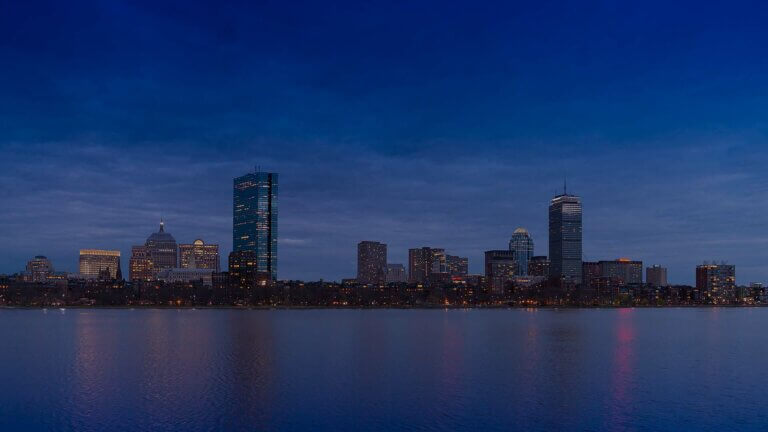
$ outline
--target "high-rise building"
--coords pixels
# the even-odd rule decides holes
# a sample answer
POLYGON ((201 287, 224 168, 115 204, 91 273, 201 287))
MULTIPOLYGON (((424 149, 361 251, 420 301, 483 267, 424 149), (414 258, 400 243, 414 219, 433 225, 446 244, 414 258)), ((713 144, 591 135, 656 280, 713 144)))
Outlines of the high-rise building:
POLYGON ((357 282, 361 284, 382 284, 386 282, 387 270, 387 245, 383 243, 372 241, 363 241, 358 243, 357 260, 357 282))
POLYGON ((54 271, 51 261, 46 257, 41 255, 40 254, 27 262, 26 269, 24 276, 24 280, 31 282, 45 282, 49 276, 53 275, 54 271))
POLYGON ((259 271, 258 266, 258 260, 255 252, 250 250, 244 250, 240 251, 234 251, 229 254, 228 266, 231 285, 233 288, 242 292, 259 287, 267 286, 272 277, 268 272, 259 271))
POLYGON ((277 279, 278 211, 277 203, 278 191, 278 174, 265 172, 254 172, 234 179, 233 198, 233 250, 238 252, 243 251, 251 251, 255 254, 257 271, 269 273, 273 280, 277 279))
POLYGON ((177 244, 173 236, 164 230, 164 222, 161 220, 159 231, 150 235, 146 240, 145 245, 151 261, 153 270, 155 274, 163 269, 170 268, 174 268, 178 267, 178 249, 177 244))
POLYGON ((528 275, 531 276, 543 277, 547 278, 549 277, 550 263, 547 256, 533 256, 530 260, 528 264, 528 275))
POLYGON ((129 279, 132 281, 148 281, 153 279, 153 266, 146 246, 142 245, 140 246, 133 246, 129 263, 129 279))
POLYGON ((468 276, 468 257, 463 257, 451 255, 446 255, 446 264, 448 273, 452 276, 468 276))
POLYGON ((517 228, 514 232, 509 243, 509 250, 515 252, 517 265, 517 275, 524 276, 528 275, 528 264, 534 254, 534 243, 531 236, 525 228, 517 228))
POLYGON ((403 283, 407 281, 405 268, 403 264, 387 264, 387 272, 386 283, 403 283))
POLYGON ((646 268, 646 283, 647 283, 655 287, 664 287, 668 286, 667 273, 667 269, 664 267, 658 265, 654 265, 646 268))
POLYGON ((580 282, 582 278, 582 206, 580 197, 564 193, 552 199, 549 208, 549 244, 550 276, 580 282))
POLYGON ((205 244, 202 239, 197 239, 191 244, 179 244, 180 258, 180 267, 192 269, 208 269, 220 272, 220 266, 219 245, 215 244, 205 244))
POLYGON ((93 279, 98 278, 103 275, 108 275, 108 279, 122 279, 120 260, 121 255, 119 250, 106 250, 84 249, 79 251, 79 271, 80 275, 87 279, 93 279))
POLYGON ((164 223, 161 219, 159 231, 151 234, 147 239, 143 246, 133 246, 130 262, 130 280, 151 280, 155 279, 158 272, 164 269, 174 268, 178 267, 178 246, 173 236, 169 233, 165 232, 164 223))
POLYGON ((634 261, 627 258, 620 258, 613 261, 600 261, 599 263, 602 277, 617 281, 620 285, 627 284, 642 284, 642 273, 643 268, 642 261, 634 261))
POLYGON ((493 250, 485 252, 485 274, 486 280, 492 293, 497 294, 503 294, 505 286, 514 279, 517 273, 517 265, 514 251, 506 250, 493 250))
POLYGON ((712 297, 721 297, 733 295, 736 287, 735 276, 735 265, 705 263, 696 267, 696 288, 702 293, 706 293, 712 297))
POLYGON ((419 248, 409 249, 409 282, 414 283, 429 283, 444 279, 448 274, 446 262, 446 255, 444 249, 438 248, 423 247, 419 248))

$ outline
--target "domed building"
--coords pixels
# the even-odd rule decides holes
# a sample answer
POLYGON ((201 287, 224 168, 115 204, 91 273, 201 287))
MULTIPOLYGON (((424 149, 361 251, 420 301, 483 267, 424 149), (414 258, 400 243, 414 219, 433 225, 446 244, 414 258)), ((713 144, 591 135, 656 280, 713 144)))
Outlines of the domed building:
POLYGON ((164 222, 161 220, 159 231, 151 234, 147 239, 145 243, 149 257, 152 262, 155 272, 167 268, 174 268, 178 267, 178 249, 176 241, 172 235, 164 231, 164 222))
POLYGON ((178 267, 178 248, 175 238, 169 233, 165 232, 164 223, 161 219, 159 231, 151 234, 147 239, 143 246, 134 246, 132 249, 132 254, 130 262, 130 280, 150 280, 154 279, 158 272, 164 269, 174 268, 178 267))

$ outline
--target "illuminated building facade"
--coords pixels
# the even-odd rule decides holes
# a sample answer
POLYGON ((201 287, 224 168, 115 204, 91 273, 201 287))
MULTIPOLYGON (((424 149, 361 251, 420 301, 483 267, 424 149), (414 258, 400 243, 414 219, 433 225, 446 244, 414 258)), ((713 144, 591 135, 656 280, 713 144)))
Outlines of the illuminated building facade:
POLYGON ((208 269, 220 272, 220 264, 219 245, 215 244, 205 244, 203 240, 197 239, 191 244, 179 244, 180 260, 180 267, 192 269, 208 269))
POLYGON ((515 252, 517 265, 517 274, 520 276, 528 276, 528 263, 534 255, 534 243, 530 235, 526 229, 522 228, 517 228, 514 232, 509 243, 509 249, 515 252))
POLYGON ((129 279, 132 281, 147 281, 152 280, 153 274, 152 270, 153 266, 146 247, 142 245, 143 246, 133 246, 129 263, 129 279))
POLYGON ((706 263, 696 267, 696 287, 701 294, 705 293, 711 297, 725 297, 733 295, 736 287, 735 276, 735 266, 726 264, 712 264, 706 263))
POLYGON ((83 277, 87 279, 103 278, 108 279, 122 279, 120 260, 121 255, 119 250, 106 250, 84 249, 79 251, 79 274, 83 277))
POLYGON ((278 173, 254 172, 234 179, 233 198, 233 250, 237 252, 246 251, 251 251, 255 254, 257 271, 268 273, 273 280, 277 279, 278 209, 277 205, 278 189, 278 173))
POLYGON ((667 287, 668 285, 667 272, 666 268, 658 265, 654 265, 646 268, 646 283, 647 283, 655 287, 667 287))
POLYGON ((386 282, 387 270, 387 245, 379 242, 371 241, 363 241, 358 244, 357 263, 357 282, 361 284, 382 284, 386 282))
POLYGON ((623 285, 628 284, 642 284, 643 280, 643 265, 642 261, 634 261, 627 258, 620 258, 613 261, 601 261, 599 262, 601 274, 602 277, 609 278, 623 285))
POLYGON ((549 208, 549 244, 550 276, 578 282, 582 281, 582 205, 579 197, 565 193, 552 198, 549 208))
POLYGON ((228 264, 231 287, 242 292, 247 291, 262 286, 266 286, 271 280, 271 275, 267 272, 260 271, 258 267, 258 260, 254 251, 247 250, 241 251, 234 251, 229 254, 228 264))
POLYGON ((497 294, 503 294, 506 286, 515 279, 517 271, 517 265, 514 251, 506 250, 493 250, 485 252, 485 275, 488 286, 492 293, 497 294))
POLYGON ((468 272, 468 257, 463 257, 451 255, 446 255, 446 260, 447 272, 452 276, 467 276, 468 272))
POLYGON ((24 280, 31 282, 45 282, 54 272, 54 270, 51 261, 46 257, 41 255, 40 254, 27 262, 24 276, 24 280))
POLYGON ((450 278, 447 269, 445 249, 439 248, 423 247, 419 248, 409 249, 409 282, 426 284, 447 278, 450 278))

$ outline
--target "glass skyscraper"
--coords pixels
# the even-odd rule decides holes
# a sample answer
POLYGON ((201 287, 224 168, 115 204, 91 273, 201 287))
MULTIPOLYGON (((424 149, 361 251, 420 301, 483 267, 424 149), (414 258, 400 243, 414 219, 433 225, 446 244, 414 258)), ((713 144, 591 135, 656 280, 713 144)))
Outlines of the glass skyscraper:
POLYGON ((580 282, 582 278, 582 206, 580 197, 565 193, 552 198, 549 208, 549 242, 550 276, 561 278, 576 282, 580 282))
POLYGON ((528 263, 534 255, 534 242, 526 229, 522 228, 516 228, 509 243, 509 250, 514 252, 517 265, 517 275, 522 276, 528 276, 528 263))
POLYGON ((274 281, 277 277, 277 217, 278 173, 254 172, 234 179, 233 210, 233 252, 240 252, 250 251, 255 254, 257 271, 269 273, 274 281))

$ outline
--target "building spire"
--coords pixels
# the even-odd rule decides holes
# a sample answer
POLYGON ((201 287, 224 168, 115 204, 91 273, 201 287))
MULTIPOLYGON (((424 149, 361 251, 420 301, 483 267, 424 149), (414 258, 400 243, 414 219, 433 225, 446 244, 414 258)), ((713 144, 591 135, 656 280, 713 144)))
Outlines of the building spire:
POLYGON ((567 195, 567 177, 564 177, 564 195, 567 195))
POLYGON ((159 232, 164 232, 164 222, 162 216, 160 222, 160 227, 159 232))

